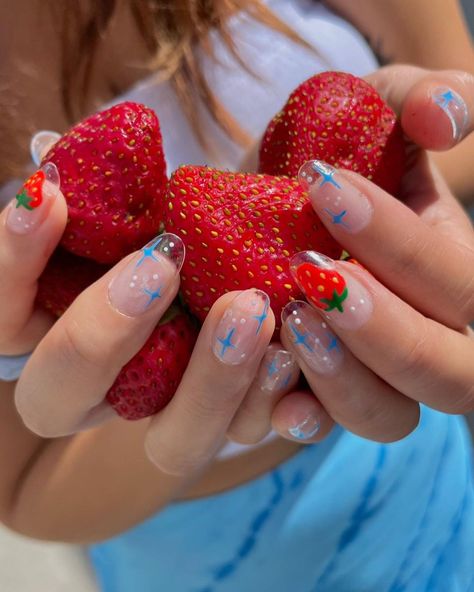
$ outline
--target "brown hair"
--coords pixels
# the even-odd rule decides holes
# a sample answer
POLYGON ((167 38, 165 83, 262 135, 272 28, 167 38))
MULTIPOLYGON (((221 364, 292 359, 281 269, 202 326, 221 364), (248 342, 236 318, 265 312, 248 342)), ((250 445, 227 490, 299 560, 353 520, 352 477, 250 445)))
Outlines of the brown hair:
POLYGON ((236 58, 243 68, 249 69, 242 61, 228 28, 228 18, 233 12, 241 11, 256 20, 280 32, 296 43, 307 45, 293 30, 280 20, 259 0, 80 0, 68 0, 61 2, 54 1, 53 6, 60 8, 63 34, 62 69, 61 78, 63 103, 69 118, 73 121, 83 115, 94 55, 100 44, 101 35, 106 31, 119 1, 127 1, 151 56, 149 66, 171 82, 202 144, 207 145, 193 106, 193 98, 196 94, 201 98, 215 121, 236 141, 243 145, 248 144, 249 138, 229 113, 218 102, 206 80, 194 52, 195 45, 199 43, 206 53, 213 57, 209 34, 212 28, 217 30, 226 46, 236 58))

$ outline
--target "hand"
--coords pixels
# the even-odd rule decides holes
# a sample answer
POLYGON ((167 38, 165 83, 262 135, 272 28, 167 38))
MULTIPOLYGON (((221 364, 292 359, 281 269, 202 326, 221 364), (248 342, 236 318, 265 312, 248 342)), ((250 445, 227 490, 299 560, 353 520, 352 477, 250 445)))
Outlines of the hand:
MULTIPOLYGON (((308 163, 300 170, 300 180, 308 186, 314 208, 330 232, 366 269, 349 262, 334 262, 314 253, 299 254, 292 261, 292 270, 309 303, 291 303, 283 313, 282 343, 294 353, 314 393, 333 419, 356 434, 378 441, 394 441, 410 433, 419 421, 419 402, 448 413, 464 413, 474 409, 474 341, 468 325, 474 318, 474 238, 473 227, 424 151, 413 150, 410 168, 405 177, 400 202, 356 173, 334 169, 318 161, 308 163)), ((388 97, 400 113, 405 133, 425 148, 439 149, 452 147, 474 128, 474 82, 472 77, 440 72, 429 76, 418 69, 401 69, 388 88, 388 97)), ((316 407, 308 400, 306 413, 314 415, 316 407)))

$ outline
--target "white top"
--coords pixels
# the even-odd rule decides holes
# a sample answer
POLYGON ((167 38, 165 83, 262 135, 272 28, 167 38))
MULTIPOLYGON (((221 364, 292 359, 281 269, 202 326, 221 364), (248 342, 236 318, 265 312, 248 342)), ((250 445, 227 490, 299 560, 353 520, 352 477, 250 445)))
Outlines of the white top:
MULTIPOLYGON (((309 0, 266 0, 269 6, 279 18, 289 25, 305 40, 316 49, 316 53, 290 41, 283 35, 240 14, 234 15, 230 22, 230 29, 244 62, 250 67, 256 77, 243 70, 219 39, 217 34, 213 35, 217 64, 202 52, 199 54, 209 85, 222 104, 257 142, 270 120, 283 106, 292 90, 310 76, 325 70, 343 70, 362 76, 376 69, 377 63, 369 47, 359 32, 320 3, 309 0)), ((207 154, 200 145, 180 105, 176 95, 169 83, 159 81, 158 76, 153 76, 138 84, 125 94, 116 98, 111 104, 129 100, 143 103, 155 110, 160 120, 168 171, 172 171, 181 164, 205 164, 226 169, 237 169, 244 156, 244 150, 229 139, 212 120, 200 101, 195 105, 207 137, 214 150, 212 154, 207 154)), ((249 446, 228 443, 220 452, 220 458, 232 456, 250 450, 249 446)), ((11 199, 15 190, 22 182, 18 181, 0 189, 0 199, 11 199)), ((0 359, 0 375, 5 362, 0 359)), ((270 436, 261 443, 269 442, 270 436)))

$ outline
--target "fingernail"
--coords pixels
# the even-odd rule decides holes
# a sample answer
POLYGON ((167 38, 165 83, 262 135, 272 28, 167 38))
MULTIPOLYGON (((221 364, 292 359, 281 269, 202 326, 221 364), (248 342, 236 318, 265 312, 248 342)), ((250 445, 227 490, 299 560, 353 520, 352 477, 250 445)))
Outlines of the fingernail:
POLYGON ((39 167, 43 159, 52 147, 61 137, 59 133, 47 130, 41 130, 33 135, 30 144, 30 152, 33 162, 39 167))
POLYGON ((255 350, 259 341, 259 335, 268 315, 270 300, 266 293, 260 290, 250 289, 239 294, 229 305, 217 327, 213 343, 213 351, 217 358, 228 365, 237 365, 246 361, 255 350))
POLYGON ((297 353, 312 370, 321 375, 328 375, 336 373, 344 359, 343 347, 334 333, 329 329, 328 325, 321 316, 305 301, 293 301, 285 306, 282 312, 282 324, 293 344, 297 353))
POLYGON ((317 434, 320 429, 320 423, 319 419, 315 417, 310 415, 300 422, 294 426, 288 429, 288 433, 294 438, 301 440, 306 440, 311 438, 317 434))
POLYGON ((373 213, 373 206, 367 197, 347 181, 346 177, 333 167, 319 160, 314 160, 304 163, 299 172, 299 181, 308 191, 314 208, 321 220, 329 226, 333 226, 338 230, 353 234, 358 233, 369 224, 373 213))
POLYGON ((26 181, 10 204, 6 219, 6 225, 9 230, 16 234, 27 234, 33 232, 46 218, 49 212, 52 201, 55 197, 60 185, 60 180, 58 171, 56 167, 53 163, 47 163, 26 181))
POLYGON ((467 105, 462 97, 458 93, 447 87, 440 87, 431 92, 431 97, 434 103, 439 106, 448 118, 452 127, 453 139, 457 141, 461 139, 465 134, 467 130, 469 121, 469 114, 467 105))
MULTIPOLYGON (((310 303, 323 311, 326 318, 340 328, 351 330, 356 330, 365 324, 372 314, 373 306, 371 294, 353 274, 348 272, 350 264, 341 262, 336 265, 334 260, 314 251, 306 251, 294 255, 290 261, 290 269, 294 278, 310 303)), ((354 264, 354 270, 359 269, 354 264)))
POLYGON ((263 359, 257 380, 261 390, 267 392, 272 393, 282 391, 289 387, 293 382, 297 376, 298 370, 298 366, 295 357, 291 352, 281 349, 272 348, 268 350, 263 359))
POLYGON ((112 306, 120 313, 134 318, 147 311, 159 302, 168 289, 171 281, 181 269, 185 255, 185 248, 181 238, 168 232, 159 236, 134 255, 132 259, 109 284, 109 300, 112 306))

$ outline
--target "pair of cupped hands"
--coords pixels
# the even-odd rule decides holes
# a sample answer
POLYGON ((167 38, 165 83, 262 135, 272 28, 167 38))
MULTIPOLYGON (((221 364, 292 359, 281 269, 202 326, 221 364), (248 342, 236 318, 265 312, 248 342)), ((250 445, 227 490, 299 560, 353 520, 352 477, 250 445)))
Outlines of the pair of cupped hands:
MULTIPOLYGON (((407 66, 391 66, 367 77, 400 116, 405 134, 412 142, 410 165, 404 179, 401 202, 357 174, 312 161, 301 168, 300 181, 308 187, 313 207, 332 235, 361 265, 341 261, 333 262, 313 253, 299 254, 291 260, 292 269, 308 300, 289 304, 282 315, 281 343, 270 343, 276 323, 265 293, 252 290, 225 294, 215 302, 202 327, 191 360, 171 403, 149 421, 144 444, 149 458, 164 472, 181 475, 199 468, 212 459, 226 438, 248 444, 259 442, 273 429, 286 439, 310 444, 325 438, 336 423, 359 436, 385 443, 406 437, 418 425, 421 403, 446 413, 464 413, 474 409, 474 341, 468 324, 474 319, 474 236, 472 225, 425 151, 449 151, 474 129, 474 77, 457 71, 430 72, 407 66), (329 312, 312 305, 318 298, 318 276, 341 282, 347 291, 329 312), (300 372, 304 373, 309 389, 298 390, 300 372), (252 319, 258 330, 248 330, 252 319)), ((144 260, 142 251, 128 256, 82 294, 55 324, 46 312, 34 308, 37 280, 65 229, 67 205, 57 185, 45 183, 45 215, 30 232, 12 223, 14 203, 3 211, 0 234, 0 355, 16 355, 34 351, 16 386, 16 406, 26 426, 44 438, 61 437, 96 426, 116 415, 103 398, 123 366, 135 355, 178 293, 181 245, 177 236, 164 237, 165 248, 152 253, 153 264, 160 268, 160 295, 150 306, 136 308, 127 295, 127 270, 134 261, 144 260)))

